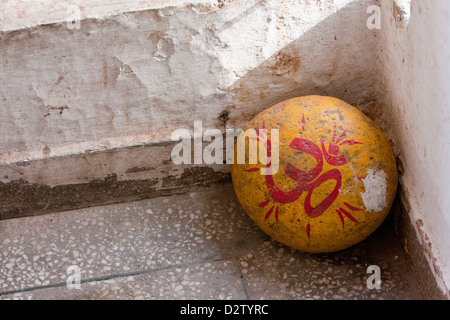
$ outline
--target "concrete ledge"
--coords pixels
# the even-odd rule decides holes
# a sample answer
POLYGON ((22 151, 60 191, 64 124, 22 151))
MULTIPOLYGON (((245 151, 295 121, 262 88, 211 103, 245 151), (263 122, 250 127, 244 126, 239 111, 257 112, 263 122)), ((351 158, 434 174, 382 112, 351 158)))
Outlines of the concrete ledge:
POLYGON ((112 202, 130 200, 157 195, 157 190, 177 190, 189 184, 217 182, 227 177, 228 167, 220 165, 208 167, 174 166, 170 163, 171 133, 178 128, 190 128, 195 121, 202 121, 204 127, 220 129, 239 128, 261 111, 281 101, 297 96, 316 94, 335 96, 351 104, 367 106, 369 113, 378 112, 377 107, 370 104, 377 89, 371 75, 376 73, 376 31, 366 28, 367 8, 374 0, 294 1, 265 0, 237 1, 196 0, 154 1, 88 0, 81 4, 74 0, 61 1, 58 6, 45 0, 32 1, 2 1, 0 25, 0 118, 0 217, 7 218, 112 202), (69 6, 79 5, 79 17, 67 16, 69 6), (66 22, 79 19, 79 24, 74 26, 66 22))
POLYGON ((450 299, 450 293, 444 294, 438 285, 436 278, 431 269, 425 253, 430 251, 423 245, 425 239, 422 239, 417 236, 416 230, 411 219, 410 208, 408 203, 408 197, 404 188, 400 184, 399 186, 398 197, 392 209, 396 230, 402 242, 404 250, 408 257, 409 262, 411 263, 417 280, 419 284, 424 298, 428 300, 446 300, 450 299))
POLYGON ((0 219, 4 219, 35 215, 86 207, 137 200, 165 195, 179 194, 188 191, 190 187, 197 185, 206 185, 228 181, 230 168, 226 165, 203 166, 199 165, 174 165, 171 160, 171 151, 176 142, 164 142, 111 150, 98 151, 90 153, 29 161, 24 161, 6 165, 0 165, 0 171, 7 182, 0 182, 0 219))
POLYGON ((176 7, 184 4, 197 5, 217 5, 222 1, 206 0, 151 0, 147 1, 133 0, 67 0, 52 2, 45 0, 19 0, 11 1, 7 0, 2 2, 2 6, 0 9, 0 31, 10 31, 23 29, 48 24, 60 22, 66 22, 70 23, 76 20, 83 20, 89 18, 96 18, 100 19, 127 12, 133 12, 147 10, 154 10, 169 7, 176 7))

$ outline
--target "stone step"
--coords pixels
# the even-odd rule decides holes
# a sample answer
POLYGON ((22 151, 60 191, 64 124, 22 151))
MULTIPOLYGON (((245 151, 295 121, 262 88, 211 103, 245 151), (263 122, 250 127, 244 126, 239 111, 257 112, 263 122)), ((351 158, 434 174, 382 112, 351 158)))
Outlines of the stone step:
POLYGON ((314 255, 295 251, 272 240, 253 223, 241 208, 229 183, 213 187, 194 187, 188 194, 83 209, 53 214, 0 221, 0 299, 243 299, 422 299, 421 295, 390 219, 367 240, 347 250, 338 253, 314 255), (372 265, 380 266, 381 273, 381 290, 367 288, 367 268, 372 265), (80 275, 80 290, 75 287, 77 270, 80 275))

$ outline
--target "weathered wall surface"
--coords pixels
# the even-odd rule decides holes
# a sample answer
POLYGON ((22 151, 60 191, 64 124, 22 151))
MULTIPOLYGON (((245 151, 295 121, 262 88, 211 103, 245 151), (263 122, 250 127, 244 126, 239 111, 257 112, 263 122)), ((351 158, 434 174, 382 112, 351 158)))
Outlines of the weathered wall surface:
MULTIPOLYGON (((192 129, 194 121, 203 121, 203 128, 239 128, 259 112, 276 103, 295 96, 310 94, 332 95, 362 107, 373 106, 374 84, 371 76, 375 71, 375 32, 366 27, 368 0, 302 1, 282 0, 224 1, 151 1, 145 4, 135 1, 91 1, 82 2, 79 25, 66 22, 72 18, 74 1, 61 2, 53 7, 46 1, 1 1, 0 66, 0 182, 5 189, 11 182, 54 187, 64 185, 85 184, 115 175, 119 181, 161 179, 168 176, 181 178, 181 170, 170 165, 170 148, 146 153, 153 145, 169 142, 172 131, 179 128, 192 129), (129 147, 140 147, 143 153, 130 156, 129 147), (130 169, 137 168, 155 168, 150 171, 141 170, 130 174, 130 169)), ((228 166, 213 167, 221 175, 229 171, 228 166)))
POLYGON ((450 156, 450 127, 448 123, 450 119, 450 93, 448 89, 450 81, 450 31, 448 27, 448 20, 450 16, 450 2, 443 0, 412 0, 411 5, 411 16, 409 17, 409 1, 382 1, 383 10, 379 53, 380 73, 382 78, 380 89, 384 91, 386 112, 390 115, 390 126, 396 141, 396 146, 400 154, 403 175, 401 179, 403 192, 403 198, 411 221, 404 222, 412 224, 427 259, 443 293, 449 296, 448 287, 450 280, 450 184, 450 171, 446 165, 450 156))
POLYGON ((186 4, 180 1, 174 6, 134 12, 126 12, 101 19, 88 18, 80 21, 80 29, 69 30, 65 22, 44 25, 1 33, 0 116, 4 120, 0 129, 0 146, 1 162, 5 163, 82 153, 88 150, 106 149, 151 142, 169 140, 171 131, 180 127, 191 128, 194 120, 202 120, 205 128, 241 127, 249 118, 274 103, 298 94, 317 93, 335 95, 355 104, 370 96, 373 85, 369 75, 373 73, 374 50, 360 50, 373 47, 373 33, 366 28, 366 10, 368 1, 354 1, 348 0, 315 2, 307 1, 206 1, 202 4, 186 4))
MULTIPOLYGON (((138 11, 163 8, 169 6, 176 6, 186 4, 208 3, 208 0, 150 0, 146 1, 136 0, 69 0, 59 1, 37 0, 4 0, 1 2, 0 15, 0 30, 5 31, 11 31, 38 26, 45 24, 51 24, 57 22, 64 22, 89 18, 105 18, 125 12, 138 11)), ((221 0, 217 2, 225 2, 221 0)))

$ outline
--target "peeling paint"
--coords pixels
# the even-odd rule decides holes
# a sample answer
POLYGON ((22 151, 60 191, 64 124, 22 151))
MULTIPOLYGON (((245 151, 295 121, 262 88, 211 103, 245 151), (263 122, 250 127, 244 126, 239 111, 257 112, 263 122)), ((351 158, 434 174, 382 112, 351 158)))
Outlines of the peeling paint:
MULTIPOLYGON (((77 154, 88 150, 97 150, 99 141, 107 141, 107 148, 121 147, 120 142, 126 140, 125 145, 134 145, 133 137, 149 135, 148 141, 168 141, 172 130, 201 119, 206 127, 225 126, 237 130, 261 110, 287 98, 313 92, 340 97, 351 103, 362 99, 374 85, 370 77, 361 78, 359 74, 372 74, 374 70, 375 44, 372 40, 373 31, 357 29, 365 23, 365 11, 370 0, 339 0, 322 2, 277 0, 253 1, 181 1, 141 3, 144 8, 134 11, 127 11, 128 7, 141 6, 140 2, 133 1, 122 8, 109 6, 107 0, 101 7, 93 8, 87 2, 84 6, 80 29, 68 30, 62 18, 29 28, 25 21, 19 31, 1 32, 0 56, 7 62, 2 65, 2 72, 16 76, 0 78, 0 88, 15 87, 0 97, 2 119, 8 119, 0 130, 0 151, 5 162, 12 163, 24 159, 42 156, 42 150, 47 146, 52 152, 52 156, 61 156, 63 151, 77 154), (353 54, 355 44, 367 51, 363 56, 353 54), (308 19, 299 19, 298 12, 308 12, 308 19), (351 35, 334 40, 337 32, 351 35), (97 19, 91 11, 102 11, 97 19), (317 34, 324 40, 317 41, 317 34), (350 14, 355 19, 346 19, 350 14)), ((41 13, 48 9, 48 4, 24 6, 21 0, 25 15, 41 13)), ((17 21, 0 21, 6 25, 8 31, 17 21)), ((8 10, 16 11, 8 0, 8 10)), ((52 8, 55 15, 63 12, 52 8)))
POLYGON ((367 177, 363 180, 365 192, 361 194, 364 204, 367 210, 371 212, 381 212, 387 205, 386 198, 387 200, 387 177, 386 173, 382 170, 374 169, 369 169, 367 173, 367 177))

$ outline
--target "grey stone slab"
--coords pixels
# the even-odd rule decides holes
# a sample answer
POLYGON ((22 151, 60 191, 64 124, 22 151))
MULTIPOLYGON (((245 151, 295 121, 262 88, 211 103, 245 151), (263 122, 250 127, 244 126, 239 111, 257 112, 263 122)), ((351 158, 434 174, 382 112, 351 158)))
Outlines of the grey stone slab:
POLYGON ((111 279, 81 283, 79 289, 64 286, 41 289, 7 295, 2 297, 5 300, 125 300, 146 300, 173 299, 182 300, 186 299, 193 300, 209 300, 213 299, 228 300, 239 300, 247 298, 245 290, 239 274, 239 270, 234 261, 228 260, 224 261, 217 261, 168 267, 160 270, 155 270, 136 275, 126 275, 111 279))
POLYGON ((392 220, 388 219, 371 237, 357 245, 341 252, 317 255, 300 252, 275 242, 255 226, 239 205, 230 183, 206 188, 195 188, 183 195, 63 212, 56 214, 0 221, 0 299, 249 299, 422 299, 421 294, 400 242, 395 233, 392 220), (378 265, 381 271, 381 290, 369 290, 366 283, 368 278, 367 266, 378 265), (79 266, 82 290, 68 290, 65 283, 70 274, 67 269, 71 265, 79 266))
POLYGON ((241 269, 250 299, 313 300, 337 299, 341 300, 366 299, 421 299, 416 282, 411 280, 411 272, 407 269, 400 271, 386 265, 385 260, 379 259, 371 259, 352 250, 341 253, 315 255, 299 252, 286 247, 270 239, 253 250, 239 260, 241 269), (381 278, 380 289, 369 289, 367 282, 372 273, 367 273, 367 268, 373 265, 379 265, 381 278))

